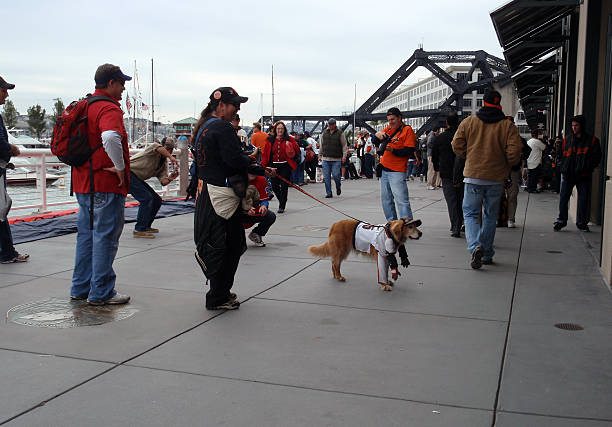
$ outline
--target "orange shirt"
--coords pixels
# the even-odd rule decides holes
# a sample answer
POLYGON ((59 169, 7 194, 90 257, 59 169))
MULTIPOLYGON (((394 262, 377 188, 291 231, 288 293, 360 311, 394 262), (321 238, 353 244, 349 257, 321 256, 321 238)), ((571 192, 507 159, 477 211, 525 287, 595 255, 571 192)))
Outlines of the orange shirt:
POLYGON ((262 131, 258 131, 260 132, 254 133, 252 135, 251 140, 251 144, 254 146, 259 148, 263 154, 264 148, 267 143, 268 134, 262 131))
MULTIPOLYGON (((416 136, 410 125, 404 125, 403 129, 399 133, 395 134, 387 146, 394 149, 399 149, 409 147, 416 147, 416 136)), ((406 172, 407 168, 407 163, 410 157, 400 157, 395 155, 390 151, 385 151, 380 162, 384 167, 397 172, 406 172)), ((382 131, 391 136, 396 130, 388 126, 382 131)))

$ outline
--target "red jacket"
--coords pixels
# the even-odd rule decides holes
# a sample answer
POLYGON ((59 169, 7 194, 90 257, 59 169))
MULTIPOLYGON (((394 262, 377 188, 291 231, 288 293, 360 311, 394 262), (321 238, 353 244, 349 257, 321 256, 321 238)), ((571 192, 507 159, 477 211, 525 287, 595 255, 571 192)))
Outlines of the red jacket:
POLYGON ((272 134, 268 139, 268 143, 265 147, 262 154, 262 166, 266 167, 271 165, 273 161, 274 151, 275 149, 280 148, 283 156, 286 159, 293 170, 297 170, 297 164, 295 160, 295 156, 301 153, 299 146, 293 137, 289 135, 289 140, 277 141, 272 134), (287 152, 287 147, 288 143, 293 148, 293 156, 290 157, 287 152))
MULTIPOLYGON (((91 104, 88 109, 88 136, 90 145, 93 149, 103 143, 101 137, 102 132, 110 130, 119 132, 122 138, 123 155, 125 166, 125 186, 119 187, 119 181, 116 174, 102 169, 115 166, 102 146, 92 154, 94 185, 94 192, 118 193, 126 196, 129 188, 129 151, 127 134, 123 122, 123 112, 119 105, 106 101, 100 101, 91 104)), ((74 192, 79 193, 90 193, 90 161, 73 169, 72 179, 74 192)), ((108 93, 100 89, 96 89, 93 95, 100 95, 111 97, 108 93)))

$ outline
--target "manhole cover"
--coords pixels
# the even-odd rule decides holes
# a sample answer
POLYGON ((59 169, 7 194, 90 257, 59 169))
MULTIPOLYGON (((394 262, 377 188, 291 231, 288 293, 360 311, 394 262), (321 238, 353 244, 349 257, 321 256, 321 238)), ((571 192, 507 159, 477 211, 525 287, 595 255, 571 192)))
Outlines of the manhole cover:
POLYGON ((309 225, 306 225, 302 226, 297 226, 293 227, 294 230, 303 231, 322 231, 328 229, 328 227, 320 226, 309 225))
POLYGON ((564 251, 553 250, 550 250, 546 251, 547 253, 554 254, 562 254, 563 252, 564 251))
POLYGON ((571 331, 579 331, 584 329, 585 328, 580 325, 572 323, 559 323, 554 325, 556 327, 560 329, 571 331))
POLYGON ((68 328, 82 326, 98 325, 110 322, 122 320, 132 316, 139 310, 129 305, 89 306, 86 301, 74 301, 67 299, 49 298, 44 300, 23 304, 12 308, 7 312, 6 319, 14 323, 29 326, 56 328, 68 328))

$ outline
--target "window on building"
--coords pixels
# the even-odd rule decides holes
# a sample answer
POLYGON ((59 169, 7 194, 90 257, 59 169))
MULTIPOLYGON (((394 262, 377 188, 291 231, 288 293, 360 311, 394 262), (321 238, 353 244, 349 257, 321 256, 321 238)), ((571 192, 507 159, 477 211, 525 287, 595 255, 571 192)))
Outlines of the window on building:
POLYGON ((483 100, 481 99, 477 99, 477 107, 482 107, 483 103, 483 100))
POLYGON ((457 80, 463 80, 467 78, 467 73, 457 73, 457 80))

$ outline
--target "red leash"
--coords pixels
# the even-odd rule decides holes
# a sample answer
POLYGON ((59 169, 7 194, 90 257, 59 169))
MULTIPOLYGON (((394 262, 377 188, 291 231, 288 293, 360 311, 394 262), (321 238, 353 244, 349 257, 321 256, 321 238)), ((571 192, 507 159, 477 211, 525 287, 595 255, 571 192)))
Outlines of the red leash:
POLYGON ((368 224, 367 222, 363 221, 360 220, 341 211, 330 205, 320 200, 307 192, 300 187, 294 184, 283 177, 279 175, 276 175, 276 178, 278 178, 285 183, 318 202, 343 215, 349 218, 368 224))

